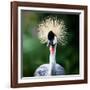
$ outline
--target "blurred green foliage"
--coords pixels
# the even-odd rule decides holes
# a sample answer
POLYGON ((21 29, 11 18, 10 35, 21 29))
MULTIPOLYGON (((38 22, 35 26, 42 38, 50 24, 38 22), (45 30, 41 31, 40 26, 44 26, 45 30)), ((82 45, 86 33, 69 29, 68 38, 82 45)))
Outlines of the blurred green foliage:
POLYGON ((64 46, 57 45, 59 46, 57 46, 56 57, 56 62, 63 66, 65 70, 65 74, 67 75, 74 74, 79 74, 79 15, 68 14, 64 14, 49 12, 32 11, 26 10, 22 10, 21 13, 21 23, 22 39, 22 76, 27 77, 32 77, 36 69, 41 65, 47 63, 49 63, 49 50, 47 46, 45 45, 47 44, 41 44, 38 38, 37 37, 37 27, 40 22, 45 18, 48 16, 57 17, 59 19, 63 19, 65 22, 67 30, 68 35, 67 37, 67 41, 68 43, 64 46))

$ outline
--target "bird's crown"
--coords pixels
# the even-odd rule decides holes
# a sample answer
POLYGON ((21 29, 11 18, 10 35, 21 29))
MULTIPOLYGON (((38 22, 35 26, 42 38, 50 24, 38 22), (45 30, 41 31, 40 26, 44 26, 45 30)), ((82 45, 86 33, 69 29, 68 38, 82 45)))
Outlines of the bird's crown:
POLYGON ((66 30, 64 19, 63 21, 62 19, 60 20, 55 17, 49 17, 44 20, 42 21, 41 22, 38 26, 38 38, 39 38, 41 43, 47 43, 48 41, 48 39, 53 39, 54 38, 54 34, 57 38, 57 43, 61 43, 59 44, 64 45, 66 42, 65 38, 66 40, 66 33, 67 35, 66 30))

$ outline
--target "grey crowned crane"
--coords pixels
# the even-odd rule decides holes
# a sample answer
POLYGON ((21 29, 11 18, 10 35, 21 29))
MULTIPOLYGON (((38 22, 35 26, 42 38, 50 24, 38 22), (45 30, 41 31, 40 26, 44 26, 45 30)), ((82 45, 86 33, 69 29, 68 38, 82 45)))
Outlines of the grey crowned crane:
POLYGON ((60 65, 56 63, 56 51, 57 43, 61 43, 59 44, 64 45, 65 43, 66 30, 65 25, 63 20, 57 20, 56 18, 52 18, 50 17, 46 19, 39 24, 38 31, 38 36, 42 44, 45 43, 47 43, 47 47, 48 46, 50 51, 49 62, 48 64, 44 64, 39 66, 36 70, 34 74, 34 76, 46 76, 59 75, 63 75, 65 74, 64 67, 63 67, 60 65))

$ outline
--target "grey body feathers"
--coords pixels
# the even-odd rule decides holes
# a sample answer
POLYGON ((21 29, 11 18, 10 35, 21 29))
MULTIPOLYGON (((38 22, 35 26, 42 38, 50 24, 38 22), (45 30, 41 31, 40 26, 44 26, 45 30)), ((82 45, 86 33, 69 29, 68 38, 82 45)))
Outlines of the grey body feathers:
MULTIPOLYGON (((34 76, 48 76, 49 66, 49 64, 44 64, 42 65, 38 68, 36 70, 34 74, 34 76)), ((64 69, 61 65, 57 64, 55 64, 55 68, 52 69, 52 75, 64 75, 65 73, 64 69)))

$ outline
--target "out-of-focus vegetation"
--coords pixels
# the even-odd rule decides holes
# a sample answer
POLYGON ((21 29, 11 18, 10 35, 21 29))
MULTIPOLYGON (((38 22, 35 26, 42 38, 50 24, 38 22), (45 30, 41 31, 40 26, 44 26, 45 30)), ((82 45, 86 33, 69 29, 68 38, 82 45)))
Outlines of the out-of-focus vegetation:
POLYGON ((66 26, 68 35, 67 40, 68 43, 64 46, 59 45, 57 46, 56 57, 56 62, 63 66, 65 70, 65 74, 68 75, 75 74, 79 74, 79 15, 71 14, 70 15, 68 14, 53 13, 47 12, 34 11, 22 10, 21 13, 21 23, 22 39, 22 76, 27 77, 32 77, 36 69, 42 64, 49 63, 49 50, 47 46, 45 45, 47 44, 41 44, 37 36, 37 27, 40 22, 48 16, 57 17, 59 19, 64 19, 66 26))

